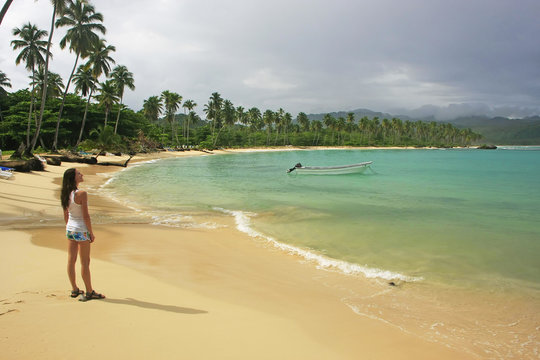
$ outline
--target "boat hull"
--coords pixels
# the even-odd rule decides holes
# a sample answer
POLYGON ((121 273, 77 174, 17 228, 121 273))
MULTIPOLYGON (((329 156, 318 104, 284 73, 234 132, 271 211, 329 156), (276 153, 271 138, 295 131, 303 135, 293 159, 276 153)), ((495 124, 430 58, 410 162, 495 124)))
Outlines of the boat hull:
POLYGON ((338 166, 316 167, 299 167, 295 168, 295 172, 301 174, 324 175, 354 174, 363 173, 369 166, 373 162, 366 162, 362 163, 349 165, 338 166))

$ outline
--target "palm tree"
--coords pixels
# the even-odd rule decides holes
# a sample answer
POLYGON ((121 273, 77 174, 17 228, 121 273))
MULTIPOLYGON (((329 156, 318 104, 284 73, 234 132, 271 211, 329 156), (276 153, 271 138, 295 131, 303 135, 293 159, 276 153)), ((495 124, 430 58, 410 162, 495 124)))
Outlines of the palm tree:
POLYGON ((170 123, 171 127, 171 140, 174 141, 173 134, 176 139, 176 144, 178 144, 178 139, 176 131, 175 120, 175 114, 179 107, 182 101, 182 96, 176 93, 166 90, 162 92, 161 97, 163 101, 165 109, 165 114, 166 120, 170 123))
POLYGON ((370 122, 367 116, 363 116, 359 121, 359 129, 361 133, 360 135, 361 137, 362 142, 364 142, 365 138, 365 134, 367 131, 369 135, 369 126, 370 122))
POLYGON ((249 122, 250 126, 255 129, 259 129, 261 127, 262 115, 260 110, 256 107, 253 107, 248 110, 248 114, 249 122))
MULTIPOLYGON (((0 96, 3 96, 8 92, 4 89, 10 87, 11 88, 12 86, 10 80, 3 71, 0 71, 0 96)), ((4 122, 3 121, 3 118, 1 108, 0 106, 0 121, 4 122)), ((2 144, 3 146, 3 142, 2 140, 2 144)))
POLYGON ((117 92, 120 98, 120 105, 115 125, 114 133, 116 134, 120 117, 121 110, 123 105, 123 100, 124 90, 126 86, 131 90, 135 90, 134 80, 133 73, 129 72, 126 66, 120 65, 115 68, 111 74, 111 76, 117 89, 117 92))
MULTIPOLYGON (((36 67, 44 63, 45 62, 43 56, 48 50, 44 46, 48 43, 41 39, 47 36, 47 32, 39 29, 34 25, 27 23, 21 28, 17 28, 13 29, 13 35, 21 37, 19 39, 13 40, 11 44, 14 50, 22 49, 16 59, 17 66, 22 61, 24 61, 26 69, 32 72, 32 77, 35 76, 36 67)), ((26 142, 27 149, 30 147, 30 128, 34 102, 34 89, 32 87, 30 108, 28 120, 26 142)))
MULTIPOLYGON (((59 97, 62 92, 64 88, 63 80, 59 74, 53 72, 49 72, 47 79, 47 99, 55 98, 59 97)), ((36 94, 42 94, 44 89, 43 85, 45 80, 45 74, 44 67, 40 66, 32 79, 31 85, 35 88, 36 94)))
POLYGON ((233 104, 230 100, 225 100, 223 103, 223 108, 222 110, 224 122, 224 126, 220 128, 214 140, 214 147, 216 146, 217 142, 217 141, 222 130, 225 126, 229 127, 233 126, 236 120, 236 110, 233 104))
POLYGON ((289 141, 288 137, 289 129, 291 127, 292 121, 292 115, 288 112, 286 112, 283 117, 282 119, 282 123, 284 130, 285 137, 284 138, 284 142, 285 146, 289 141))
POLYGON ((84 66, 84 77, 88 76, 86 72, 89 70, 93 81, 93 85, 89 87, 89 91, 87 103, 83 117, 79 139, 77 145, 80 143, 84 126, 86 119, 88 110, 88 106, 91 100, 94 91, 98 82, 98 78, 103 74, 108 75, 110 70, 110 63, 115 63, 114 59, 111 58, 109 54, 117 49, 111 45, 107 46, 105 39, 101 39, 95 44, 94 44, 88 56, 89 60, 84 66))
POLYGON ((322 129, 323 125, 321 121, 317 120, 314 120, 316 121, 311 122, 311 126, 314 132, 315 132, 315 136, 314 140, 313 145, 318 145, 319 137, 319 133, 322 129))
POLYGON ((53 5, 53 12, 52 16, 51 27, 47 44, 47 49, 44 70, 43 88, 42 89, 41 103, 37 128, 32 141, 32 151, 33 151, 38 137, 40 132, 47 95, 48 78, 48 74, 49 58, 53 56, 50 53, 50 48, 52 43, 52 39, 54 31, 56 15, 62 15, 67 7, 67 0, 50 0, 53 5))
POLYGON ((264 112, 264 113, 262 117, 263 123, 265 124, 267 132, 267 145, 269 145, 270 134, 271 134, 272 129, 272 125, 274 122, 274 112, 268 109, 264 112))
POLYGON ((300 124, 302 131, 308 131, 309 129, 309 120, 307 116, 304 112, 300 112, 297 117, 297 122, 300 124))
POLYGON ((0 95, 4 95, 8 92, 3 88, 7 87, 11 88, 12 86, 10 80, 4 72, 0 70, 0 95))
POLYGON ((99 149, 98 155, 96 157, 106 151, 116 151, 121 141, 119 135, 113 133, 112 127, 107 126, 98 126, 97 129, 93 129, 90 133, 91 136, 97 134, 96 144, 99 149))
POLYGON ((159 116, 161 113, 163 109, 163 105, 159 96, 152 96, 145 100, 144 99, 143 107, 143 111, 144 115, 149 121, 154 123, 158 121, 159 116))
POLYGON ((93 31, 97 31, 105 34, 107 29, 99 22, 103 22, 103 15, 100 13, 96 13, 94 7, 83 0, 77 0, 69 5, 62 17, 56 21, 56 27, 69 27, 64 37, 60 42, 60 46, 63 50, 69 42, 69 51, 76 52, 76 59, 66 86, 59 111, 54 140, 53 145, 53 149, 57 150, 57 144, 59 128, 60 123, 67 94, 79 60, 81 58, 86 58, 95 44, 99 43, 99 36, 93 31))
POLYGON ((323 118, 323 122, 326 127, 331 130, 332 138, 332 145, 334 141, 334 131, 336 120, 333 116, 329 114, 325 114, 323 118))
POLYGON ((106 45, 106 40, 100 39, 94 46, 91 51, 89 55, 87 65, 90 65, 92 68, 92 73, 96 82, 103 73, 106 76, 108 76, 111 69, 111 63, 114 65, 115 61, 110 55, 110 53, 116 51, 115 47, 111 45, 106 45))
MULTIPOLYGON (((96 86, 96 83, 90 67, 83 65, 79 66, 77 73, 74 76, 75 90, 80 93, 84 97, 91 94, 94 90, 96 86)), ((83 118, 81 125, 80 133, 77 141, 76 146, 81 142, 86 120, 89 105, 90 101, 90 97, 89 95, 87 101, 83 118)))
POLYGON ((349 112, 347 115, 346 121, 348 126, 347 127, 350 136, 349 137, 350 142, 352 139, 352 134, 355 123, 355 115, 353 112, 349 112))
POLYGON ((216 127, 221 126, 221 115, 223 100, 221 96, 218 92, 213 92, 208 103, 209 107, 209 112, 206 116, 212 120, 212 136, 213 138, 216 127), (210 116, 211 113, 211 118, 210 116))
POLYGON ((249 131, 248 136, 248 145, 251 145, 251 132, 261 128, 262 124, 262 115, 259 109, 255 107, 251 107, 248 111, 247 115, 250 133, 249 131))
MULTIPOLYGON (((108 115, 114 105, 119 102, 118 90, 113 80, 108 80, 101 84, 100 90, 100 94, 96 96, 97 100, 98 100, 100 105, 105 109, 105 116, 104 127, 108 127, 107 126, 108 115)), ((116 134, 116 130, 114 133, 116 134)))
POLYGON ((187 121, 186 138, 186 142, 189 146, 189 133, 190 121, 195 117, 192 115, 193 111, 192 110, 198 105, 192 100, 186 100, 183 105, 183 107, 189 111, 189 113, 187 117, 187 121))
POLYGON ((341 145, 343 145, 343 140, 342 133, 346 126, 346 122, 345 118, 341 117, 339 117, 336 121, 334 125, 336 130, 338 134, 338 146, 340 143, 340 138, 341 140, 341 145))

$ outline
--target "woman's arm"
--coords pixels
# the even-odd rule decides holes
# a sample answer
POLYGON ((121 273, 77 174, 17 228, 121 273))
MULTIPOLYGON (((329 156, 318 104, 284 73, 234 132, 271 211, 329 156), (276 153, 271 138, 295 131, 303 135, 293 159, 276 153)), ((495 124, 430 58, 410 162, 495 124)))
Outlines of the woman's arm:
POLYGON ((64 217, 65 223, 66 225, 69 219, 69 211, 68 209, 64 209, 63 211, 64 213, 64 217))
POLYGON ((87 228, 90 234, 91 240, 91 242, 93 242, 95 238, 93 233, 91 221, 88 209, 87 193, 84 191, 78 191, 77 194, 80 201, 80 204, 82 208, 83 218, 85 222, 87 228))

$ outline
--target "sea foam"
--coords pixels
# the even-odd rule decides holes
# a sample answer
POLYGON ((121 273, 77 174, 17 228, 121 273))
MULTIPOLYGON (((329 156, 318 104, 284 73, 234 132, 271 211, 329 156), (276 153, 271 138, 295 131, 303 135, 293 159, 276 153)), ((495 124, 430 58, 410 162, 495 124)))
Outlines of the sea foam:
POLYGON ((385 280, 398 280, 406 282, 415 282, 425 280, 421 277, 414 277, 405 275, 387 270, 369 267, 340 260, 329 258, 313 251, 304 249, 280 242, 270 236, 260 233, 251 227, 251 217, 256 216, 256 214, 248 212, 218 208, 213 209, 233 216, 238 230, 245 233, 251 237, 265 240, 273 246, 281 250, 301 257, 308 261, 314 262, 319 269, 338 271, 348 275, 362 275, 368 278, 377 278, 385 280))

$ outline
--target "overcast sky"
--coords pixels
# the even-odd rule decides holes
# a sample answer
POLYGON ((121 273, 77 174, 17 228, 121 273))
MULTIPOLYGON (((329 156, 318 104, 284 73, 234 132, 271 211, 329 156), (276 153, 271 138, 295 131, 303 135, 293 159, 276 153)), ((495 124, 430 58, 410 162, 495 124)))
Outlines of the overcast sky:
MULTIPOLYGON (((298 112, 317 113, 362 108, 399 114, 419 114, 436 113, 440 118, 478 113, 518 117, 540 113, 540 0, 534 0, 274 0, 91 0, 97 11, 103 13, 107 42, 118 49, 113 55, 118 64, 125 65, 134 74, 136 90, 125 92, 125 103, 137 112, 145 99, 168 89, 196 102, 200 115, 212 92, 218 92, 237 106, 276 110, 282 108, 295 116, 298 112)), ((0 68, 11 80, 14 90, 28 87, 28 74, 23 65, 15 66, 16 53, 11 49, 12 29, 29 21, 49 31, 52 8, 49 0, 14 0, 0 27, 0 68)), ((76 56, 55 46, 51 69, 67 80, 76 56)), ((56 29, 53 41, 56 45, 65 34, 65 29, 56 29)))

